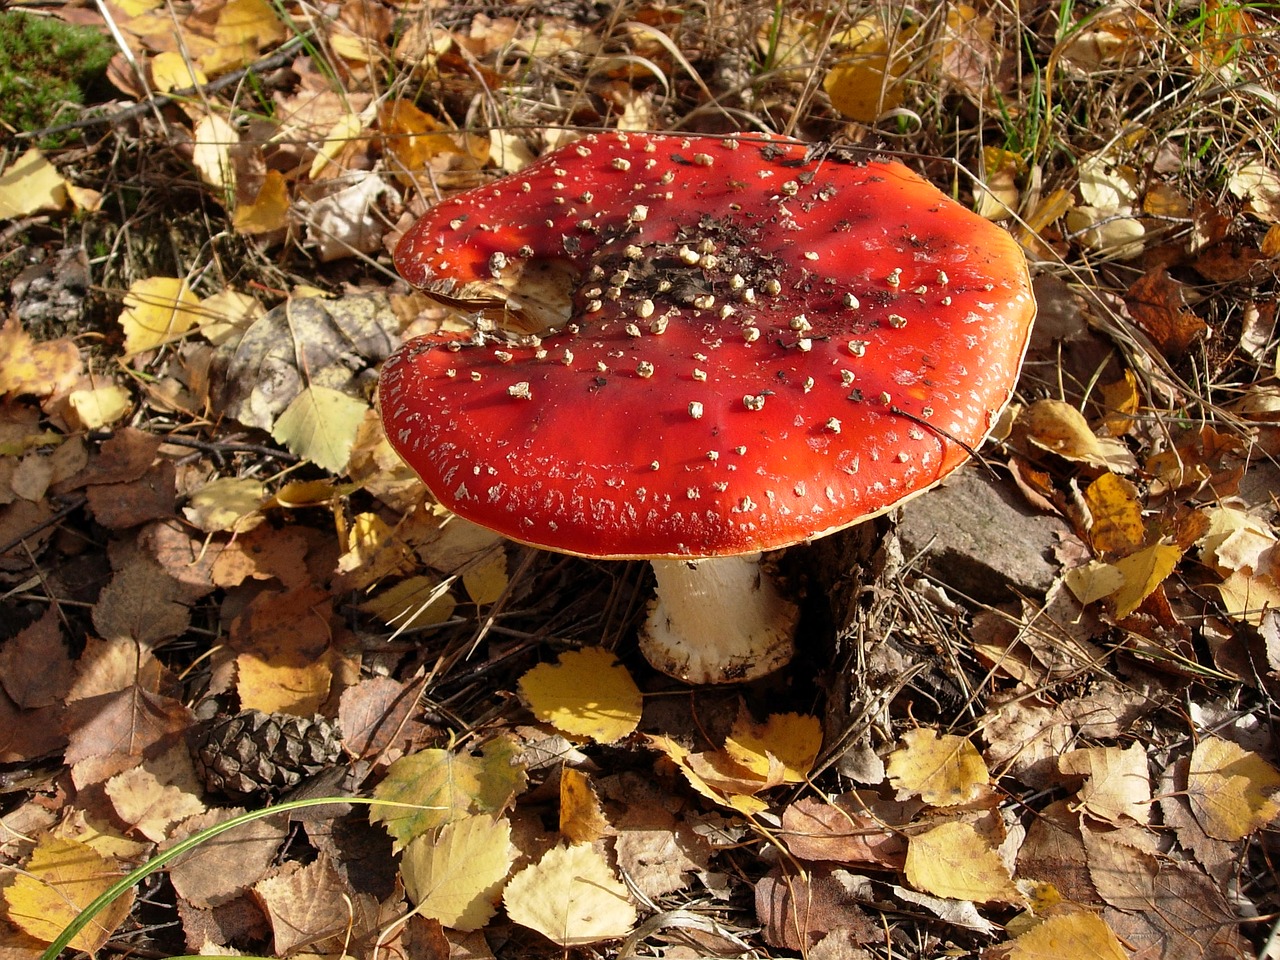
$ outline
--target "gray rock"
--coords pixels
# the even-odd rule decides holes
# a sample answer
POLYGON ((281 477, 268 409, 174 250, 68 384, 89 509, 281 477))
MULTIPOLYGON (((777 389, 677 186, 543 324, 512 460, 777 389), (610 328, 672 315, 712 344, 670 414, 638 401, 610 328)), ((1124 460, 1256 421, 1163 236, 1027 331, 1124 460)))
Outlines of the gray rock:
POLYGON ((944 484, 911 500, 902 508, 897 530, 903 554, 909 563, 920 554, 915 565, 957 593, 988 604, 1008 601, 1014 594, 1044 594, 1060 570, 1053 558, 1053 549, 1071 530, 1059 517, 1037 513, 1024 502, 1010 479, 996 481, 986 472, 971 465, 959 471, 944 484))

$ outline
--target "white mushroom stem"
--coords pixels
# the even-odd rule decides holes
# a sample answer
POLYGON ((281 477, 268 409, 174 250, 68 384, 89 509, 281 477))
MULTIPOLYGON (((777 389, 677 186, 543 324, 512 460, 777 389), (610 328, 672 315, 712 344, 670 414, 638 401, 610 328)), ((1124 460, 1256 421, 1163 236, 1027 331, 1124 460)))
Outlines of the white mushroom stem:
POLYGON ((759 554, 700 560, 653 560, 658 589, 640 636, 640 649, 648 661, 661 672, 693 684, 726 683, 751 680, 773 672, 789 662, 794 652, 794 633, 799 613, 798 607, 783 596, 761 567, 759 554))

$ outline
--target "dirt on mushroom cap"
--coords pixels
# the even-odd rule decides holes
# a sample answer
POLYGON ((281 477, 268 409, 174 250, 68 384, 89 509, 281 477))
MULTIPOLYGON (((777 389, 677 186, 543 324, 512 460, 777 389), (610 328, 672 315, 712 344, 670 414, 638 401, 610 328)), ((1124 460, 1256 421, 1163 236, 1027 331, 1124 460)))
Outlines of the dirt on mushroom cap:
POLYGON ((412 228, 397 250, 397 265, 408 279, 438 297, 506 308, 514 323, 487 309, 471 334, 420 338, 405 345, 384 367, 380 401, 389 438, 446 507, 522 541, 589 556, 716 556, 781 547, 849 525, 890 508, 950 474, 986 436, 1015 383, 1035 310, 1024 258, 1008 234, 952 201, 900 164, 814 156, 803 143, 762 134, 722 139, 617 133, 586 137, 549 155, 521 173, 444 200, 412 228))

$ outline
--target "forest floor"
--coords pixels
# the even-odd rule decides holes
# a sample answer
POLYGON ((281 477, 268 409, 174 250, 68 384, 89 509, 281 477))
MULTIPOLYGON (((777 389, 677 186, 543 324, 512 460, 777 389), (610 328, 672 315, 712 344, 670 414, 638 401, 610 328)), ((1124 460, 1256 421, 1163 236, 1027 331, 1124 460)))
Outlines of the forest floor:
POLYGON ((4 115, 0 171, 0 604, 0 959, 59 956, 453 957, 1178 958, 1280 957, 1280 745, 1275 734, 1280 673, 1280 364, 1276 312, 1280 248, 1280 17, 1266 4, 765 3, 760 0, 460 3, 79 0, 0 13, 0 100, 13 105, 48 89, 31 78, 79 71, 84 97, 4 115), (466 318, 410 289, 390 262, 396 239, 437 200, 517 169, 588 132, 617 129, 713 136, 778 132, 856 156, 896 158, 1016 238, 1030 263, 1040 314, 1014 400, 965 477, 999 500, 1026 564, 938 535, 909 540, 910 510, 939 509, 958 481, 889 516, 769 558, 800 607, 799 652, 788 667, 752 683, 690 687, 650 668, 635 641, 654 585, 647 563, 567 557, 513 543, 449 514, 389 448, 375 409, 378 367, 406 337, 466 318), (87 47, 17 42, 38 22, 87 30, 87 47))

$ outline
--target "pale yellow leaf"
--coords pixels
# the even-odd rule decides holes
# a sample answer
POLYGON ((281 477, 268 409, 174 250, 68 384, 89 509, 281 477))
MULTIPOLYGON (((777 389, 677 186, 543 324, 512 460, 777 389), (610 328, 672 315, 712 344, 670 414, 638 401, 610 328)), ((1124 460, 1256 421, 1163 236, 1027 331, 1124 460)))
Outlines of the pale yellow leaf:
POLYGON ((200 301, 199 330, 210 343, 218 345, 237 333, 243 334, 253 322, 265 314, 265 309, 253 296, 228 288, 200 301))
POLYGON ((764 779, 781 783, 804 783, 823 744, 821 722, 817 717, 793 713, 770 715, 763 724, 755 724, 745 712, 740 713, 725 743, 725 752, 731 759, 764 779))
POLYGON ((121 821, 129 825, 141 835, 157 842, 167 839, 169 828, 181 820, 204 812, 205 806, 198 796, 177 784, 165 782, 145 766, 134 766, 106 781, 105 791, 121 821))
POLYGON ((252 478, 223 477, 212 480, 191 494, 183 511, 184 516, 201 531, 208 533, 228 531, 246 532, 261 523, 266 517, 259 511, 266 492, 261 482, 252 478))
POLYGON ((1117 826, 1133 823, 1147 824, 1150 820, 1152 799, 1147 757, 1143 744, 1136 743, 1125 749, 1117 747, 1097 747, 1075 750, 1060 756, 1058 763, 1061 773, 1087 778, 1079 793, 1079 804, 1092 816, 1117 826))
POLYGON ((265 713, 277 712, 300 716, 308 716, 317 712, 329 693, 333 678, 331 665, 324 659, 303 662, 265 660, 251 653, 241 653, 236 658, 236 689, 242 708, 259 710, 265 713))
POLYGON ((1014 940, 1006 960, 1128 960, 1129 954, 1124 950, 1115 934, 1101 917, 1093 913, 1081 911, 1050 916, 1014 940))
POLYGON ((639 723, 642 706, 642 695, 627 670, 618 663, 611 652, 595 647, 563 653, 557 664, 540 664, 523 675, 519 682, 520 692, 537 718, 569 736, 587 737, 599 743, 612 743, 632 733, 639 723))
POLYGON ((192 161, 204 182, 227 196, 234 194, 235 184, 235 172, 231 157, 231 148, 239 143, 239 133, 219 114, 209 114, 200 119, 195 126, 195 140, 192 161))
POLYGON ((331 127, 313 159, 309 177, 314 180, 324 169, 346 146, 351 140, 359 136, 365 125, 359 116, 348 113, 331 127))
POLYGON ((1193 751, 1187 776, 1187 798, 1197 821, 1208 836, 1225 841, 1238 841, 1273 822, 1280 813, 1277 795, 1280 791, 1280 773, 1258 755, 1230 741, 1209 736, 1198 743, 1193 751))
POLYGON ((94 430, 118 421, 129 412, 133 404, 132 397, 128 390, 117 384, 108 383, 91 389, 74 390, 68 396, 68 401, 74 414, 77 424, 81 429, 94 430))
POLYGON ((1117 473, 1132 473, 1136 468, 1136 459, 1120 439, 1100 438, 1095 435, 1079 410, 1067 403, 1051 399, 1041 399, 1023 409, 1016 424, 1024 430, 1030 443, 1067 459, 1109 469, 1117 473))
POLYGON ((416 838, 405 849, 401 862, 401 870, 406 892, 420 914, 453 929, 471 931, 482 927, 495 913, 500 892, 514 857, 508 821, 481 813, 447 823, 436 832, 416 838))
POLYGON ((1124 575, 1111 564, 1095 560, 1067 571, 1064 577, 1065 584, 1080 603, 1085 605, 1098 601, 1115 593, 1125 585, 1124 575))
POLYGON ((198 299, 181 279, 169 277, 152 277, 134 281, 123 300, 124 308, 118 320, 125 334, 125 350, 129 355, 144 351, 181 337, 199 320, 198 299))
POLYGON ((579 946, 622 937, 629 933, 636 920, 636 911, 623 884, 616 878, 601 854, 591 845, 576 845, 569 847, 556 847, 546 853, 540 861, 521 870, 508 883, 503 895, 503 902, 508 916, 512 921, 535 930, 561 946, 579 946))
POLYGON ((902 745, 890 754, 887 764, 887 773, 901 800, 918 795, 927 803, 938 806, 956 805, 971 800, 989 783, 989 772, 981 756, 971 742, 965 738, 948 734, 940 736, 929 727, 906 731, 902 738, 902 745))
MULTIPOLYGON (((12 875, 12 881, 3 890, 7 919, 26 933, 46 943, 50 942, 96 898, 120 878, 120 869, 85 843, 48 836, 40 839, 22 871, 12 875)), ((130 911, 134 894, 131 888, 99 913, 71 942, 72 947, 92 954, 104 944, 130 911)))
POLYGON ((943 823, 909 839, 905 868, 907 880, 915 889, 941 897, 985 903, 990 902, 1016 903, 1023 899, 995 849, 968 822, 955 821, 943 823))
POLYGON ((369 406, 365 401, 328 387, 312 386, 299 393, 280 416, 272 429, 272 436, 295 454, 334 474, 345 472, 358 429, 369 406))
POLYGON ((39 150, 33 147, 29 149, 0 173, 0 219, 11 219, 25 217, 40 212, 58 211, 65 207, 68 197, 65 180, 39 150))
POLYGON ((1280 609, 1280 585, 1273 577, 1266 575, 1252 575, 1238 570, 1233 572, 1217 587, 1226 611, 1232 618, 1257 626, 1262 623, 1264 611, 1280 609))

